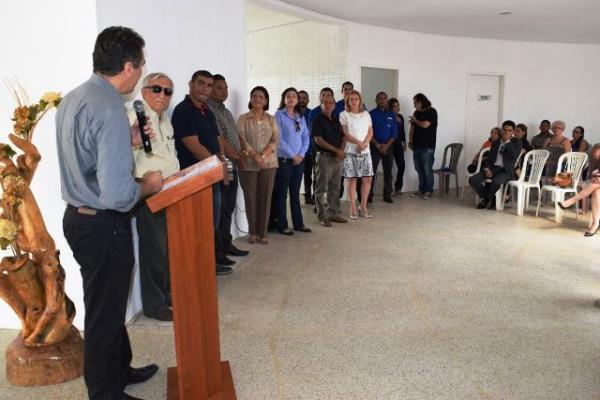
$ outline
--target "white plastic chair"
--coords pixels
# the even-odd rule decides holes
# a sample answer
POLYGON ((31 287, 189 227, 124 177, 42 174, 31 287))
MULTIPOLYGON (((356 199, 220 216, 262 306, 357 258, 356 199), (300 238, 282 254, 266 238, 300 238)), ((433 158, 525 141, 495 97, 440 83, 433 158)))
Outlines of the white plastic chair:
POLYGON ((540 195, 540 181, 544 166, 549 156, 549 151, 545 150, 533 150, 527 153, 526 153, 522 164, 521 173, 518 180, 511 180, 505 184, 502 198, 505 198, 509 187, 513 187, 515 189, 511 191, 511 196, 513 196, 516 190, 517 198, 517 215, 522 216, 524 212, 528 210, 529 202, 530 189, 538 189, 538 198, 540 195), (529 163, 531 167, 528 177, 526 177, 529 163))
MULTIPOLYGON (((555 204, 555 220, 557 223, 561 223, 563 214, 562 209, 558 206, 558 202, 562 202, 565 198, 565 193, 572 193, 576 195, 578 191, 578 184, 581 178, 583 169, 588 157, 586 153, 576 152, 569 152, 560 156, 557 166, 557 172, 568 172, 572 173, 572 183, 570 186, 563 188, 552 185, 543 185, 541 191, 537 204, 536 217, 538 216, 543 192, 547 191, 551 193, 555 204)), ((578 213, 578 204, 576 203, 576 215, 575 219, 577 219, 578 213)))
MULTIPOLYGON (((490 150, 490 148, 485 148, 480 151, 478 159, 477 166, 475 172, 471 174, 467 172, 465 176, 465 181, 462 190, 461 195, 461 199, 464 198, 464 192, 467 185, 469 185, 469 178, 479 172, 481 168, 483 158, 490 150)), ((475 194, 475 197, 476 205, 479 201, 477 194, 475 194)))
MULTIPOLYGON (((502 184, 498 190, 495 194, 496 208, 497 211, 503 211, 504 207, 505 190, 506 184, 502 184)), ((516 169, 517 165, 518 166, 521 159, 525 153, 526 151, 523 149, 521 149, 520 153, 514 165, 516 169)))

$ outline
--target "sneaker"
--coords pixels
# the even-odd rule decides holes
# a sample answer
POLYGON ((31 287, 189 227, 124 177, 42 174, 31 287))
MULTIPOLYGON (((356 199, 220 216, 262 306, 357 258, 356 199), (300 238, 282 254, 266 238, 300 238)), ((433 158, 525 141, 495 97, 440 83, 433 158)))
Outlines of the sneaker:
POLYGON ((233 271, 233 269, 229 267, 217 264, 216 267, 216 275, 224 275, 231 274, 233 271))
POLYGON ((423 199, 426 200, 430 200, 432 195, 432 193, 430 192, 425 192, 422 196, 423 199))
POLYGON ((412 193, 411 192, 410 197, 414 198, 418 197, 422 197, 423 195, 424 194, 418 191, 417 191, 412 193))

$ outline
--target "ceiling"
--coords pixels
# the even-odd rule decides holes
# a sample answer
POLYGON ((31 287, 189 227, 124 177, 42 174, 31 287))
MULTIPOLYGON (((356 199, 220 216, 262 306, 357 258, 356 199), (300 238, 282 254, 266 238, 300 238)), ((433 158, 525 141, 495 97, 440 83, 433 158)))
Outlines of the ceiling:
POLYGON ((278 26, 288 25, 306 20, 303 18, 297 17, 293 15, 279 12, 265 7, 260 6, 250 2, 246 2, 246 32, 254 32, 278 26))
POLYGON ((318 13, 345 20, 403 30, 446 35, 513 40, 600 44, 600 0, 371 0, 282 0, 284 3, 318 13), (510 15, 500 15, 499 13, 506 10, 514 12, 510 15))

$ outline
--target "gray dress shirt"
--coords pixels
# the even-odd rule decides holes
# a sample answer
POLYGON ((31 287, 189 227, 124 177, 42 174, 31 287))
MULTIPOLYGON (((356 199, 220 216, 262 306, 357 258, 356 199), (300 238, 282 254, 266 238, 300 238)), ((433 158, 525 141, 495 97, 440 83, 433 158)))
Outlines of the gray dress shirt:
POLYGON ((141 189, 134 179, 133 174, 134 163, 131 148, 131 130, 122 97, 110 83, 99 75, 93 74, 90 79, 64 96, 58 108, 56 116, 57 148, 60 169, 62 197, 68 203, 76 207, 85 206, 101 210, 114 210, 127 213, 140 199, 141 189))

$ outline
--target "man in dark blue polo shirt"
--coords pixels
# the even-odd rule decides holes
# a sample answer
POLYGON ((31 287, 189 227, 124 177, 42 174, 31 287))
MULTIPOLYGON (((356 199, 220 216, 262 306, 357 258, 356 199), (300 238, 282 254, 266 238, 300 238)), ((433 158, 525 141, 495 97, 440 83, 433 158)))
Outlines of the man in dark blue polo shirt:
POLYGON ((338 117, 341 113, 341 112, 345 111, 345 101, 346 97, 354 88, 353 83, 349 81, 347 81, 342 84, 342 88, 341 92, 342 94, 342 98, 338 101, 336 102, 335 113, 338 117))
MULTIPOLYGON (((220 135, 215 117, 206 103, 212 93, 213 77, 209 71, 199 70, 194 73, 189 84, 189 94, 175 107, 172 117, 177 154, 182 170, 206 158, 216 155, 223 156, 223 139, 220 135)), ((215 235, 218 231, 220 216, 220 187, 216 183, 213 187, 213 210, 215 235)), ((218 275, 231 273, 232 269, 224 264, 233 264, 233 261, 217 260, 216 271, 218 275)))
MULTIPOLYGON (((380 161, 382 162, 384 177, 384 181, 383 200, 388 203, 393 203, 391 196, 393 189, 393 177, 392 173, 393 161, 393 151, 392 146, 398 134, 398 128, 395 114, 387 108, 388 97, 385 92, 379 92, 376 97, 376 101, 377 107, 370 111, 372 121, 373 135, 370 144, 370 149, 375 177, 377 173, 377 169, 380 161)), ((373 188, 375 185, 376 180, 372 186, 369 198, 372 199, 373 195, 373 188)))
MULTIPOLYGON (((304 171, 304 196, 305 204, 310 205, 314 205, 313 186, 313 175, 315 154, 314 153, 314 145, 312 137, 309 142, 309 148, 305 154, 304 163, 305 164, 304 171)), ((305 118, 310 133, 309 117, 312 110, 308 106, 310 100, 308 93, 304 90, 300 90, 298 93, 298 100, 299 114, 305 118)))

